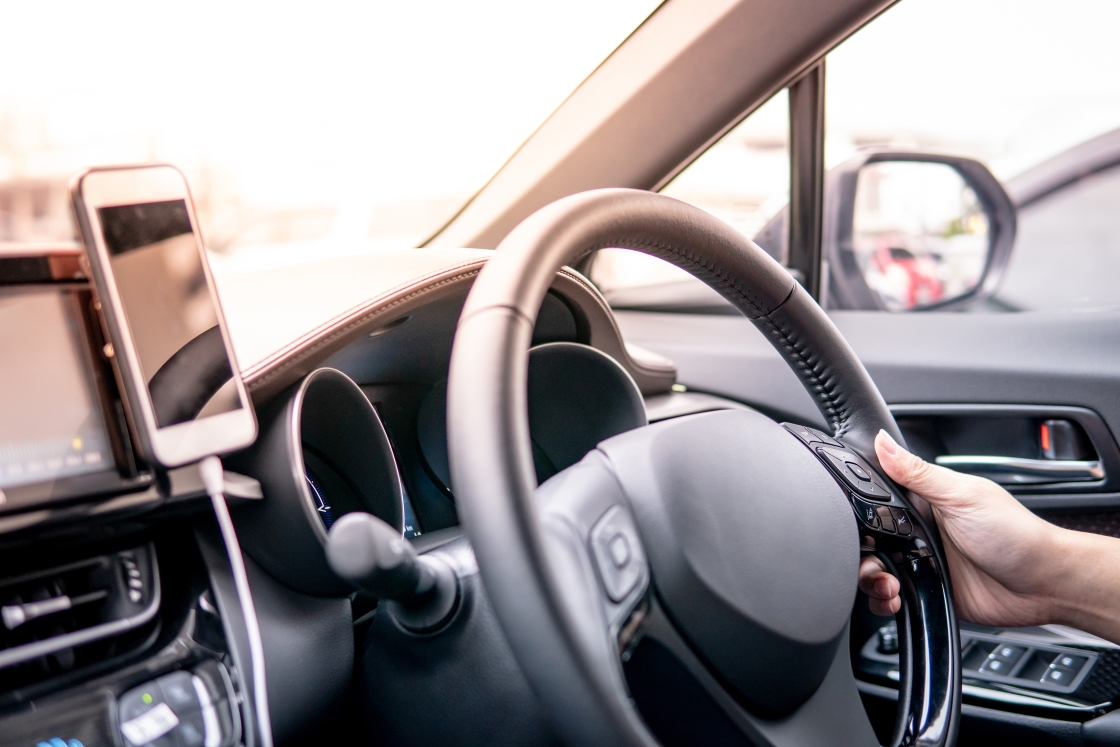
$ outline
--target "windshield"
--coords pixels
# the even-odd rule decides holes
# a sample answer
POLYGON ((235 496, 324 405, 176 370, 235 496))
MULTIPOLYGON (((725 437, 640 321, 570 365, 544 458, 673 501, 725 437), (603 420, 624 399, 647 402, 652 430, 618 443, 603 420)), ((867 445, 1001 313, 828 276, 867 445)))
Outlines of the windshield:
POLYGON ((183 169, 191 183, 205 236, 218 264, 256 267, 373 248, 416 246, 448 220, 560 103, 658 4, 657 0, 577 0, 556 4, 485 0, 481 2, 328 2, 311 4, 200 2, 190 4, 41 2, 4 5, 5 42, 0 49, 0 244, 72 241, 66 186, 73 173, 90 165, 167 161, 183 169))

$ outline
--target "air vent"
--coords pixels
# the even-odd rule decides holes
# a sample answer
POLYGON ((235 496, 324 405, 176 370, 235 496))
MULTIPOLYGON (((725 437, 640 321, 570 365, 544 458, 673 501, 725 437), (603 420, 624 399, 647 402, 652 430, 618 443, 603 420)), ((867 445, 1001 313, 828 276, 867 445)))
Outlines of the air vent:
POLYGON ((159 608, 160 590, 154 549, 149 545, 135 549, 96 557, 51 569, 0 580, 0 684, 22 684, 70 671, 116 653, 112 640, 144 625, 152 620, 159 608), (109 646, 94 646, 101 641, 109 646))

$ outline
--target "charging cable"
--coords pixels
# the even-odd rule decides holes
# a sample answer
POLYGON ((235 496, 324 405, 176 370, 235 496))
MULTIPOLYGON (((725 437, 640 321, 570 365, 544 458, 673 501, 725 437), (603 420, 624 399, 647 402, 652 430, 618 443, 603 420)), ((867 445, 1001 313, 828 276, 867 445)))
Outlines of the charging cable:
POLYGON ((268 704, 263 646, 258 619, 252 599, 244 560, 224 495, 224 472, 220 459, 214 455, 202 460, 199 464, 201 478, 212 503, 229 558, 235 585, 247 633, 253 683, 254 707, 258 729, 260 747, 273 747, 270 716, 268 704))

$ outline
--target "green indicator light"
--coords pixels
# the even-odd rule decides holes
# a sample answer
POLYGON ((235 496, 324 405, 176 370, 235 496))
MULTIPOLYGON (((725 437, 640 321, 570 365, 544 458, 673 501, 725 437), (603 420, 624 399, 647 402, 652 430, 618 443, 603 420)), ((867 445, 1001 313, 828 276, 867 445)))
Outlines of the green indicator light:
POLYGON ((143 703, 147 704, 151 704, 153 701, 153 697, 148 693, 143 693, 142 698, 143 703))

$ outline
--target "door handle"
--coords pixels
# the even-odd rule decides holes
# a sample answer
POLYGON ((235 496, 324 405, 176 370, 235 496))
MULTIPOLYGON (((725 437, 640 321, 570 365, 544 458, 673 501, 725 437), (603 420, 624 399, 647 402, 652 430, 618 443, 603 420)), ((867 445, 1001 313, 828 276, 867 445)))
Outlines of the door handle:
POLYGON ((943 455, 935 458, 937 464, 957 471, 985 476, 1000 484, 1013 485, 1101 480, 1106 476, 1100 461, 1030 459, 1015 457, 975 455, 943 455))

